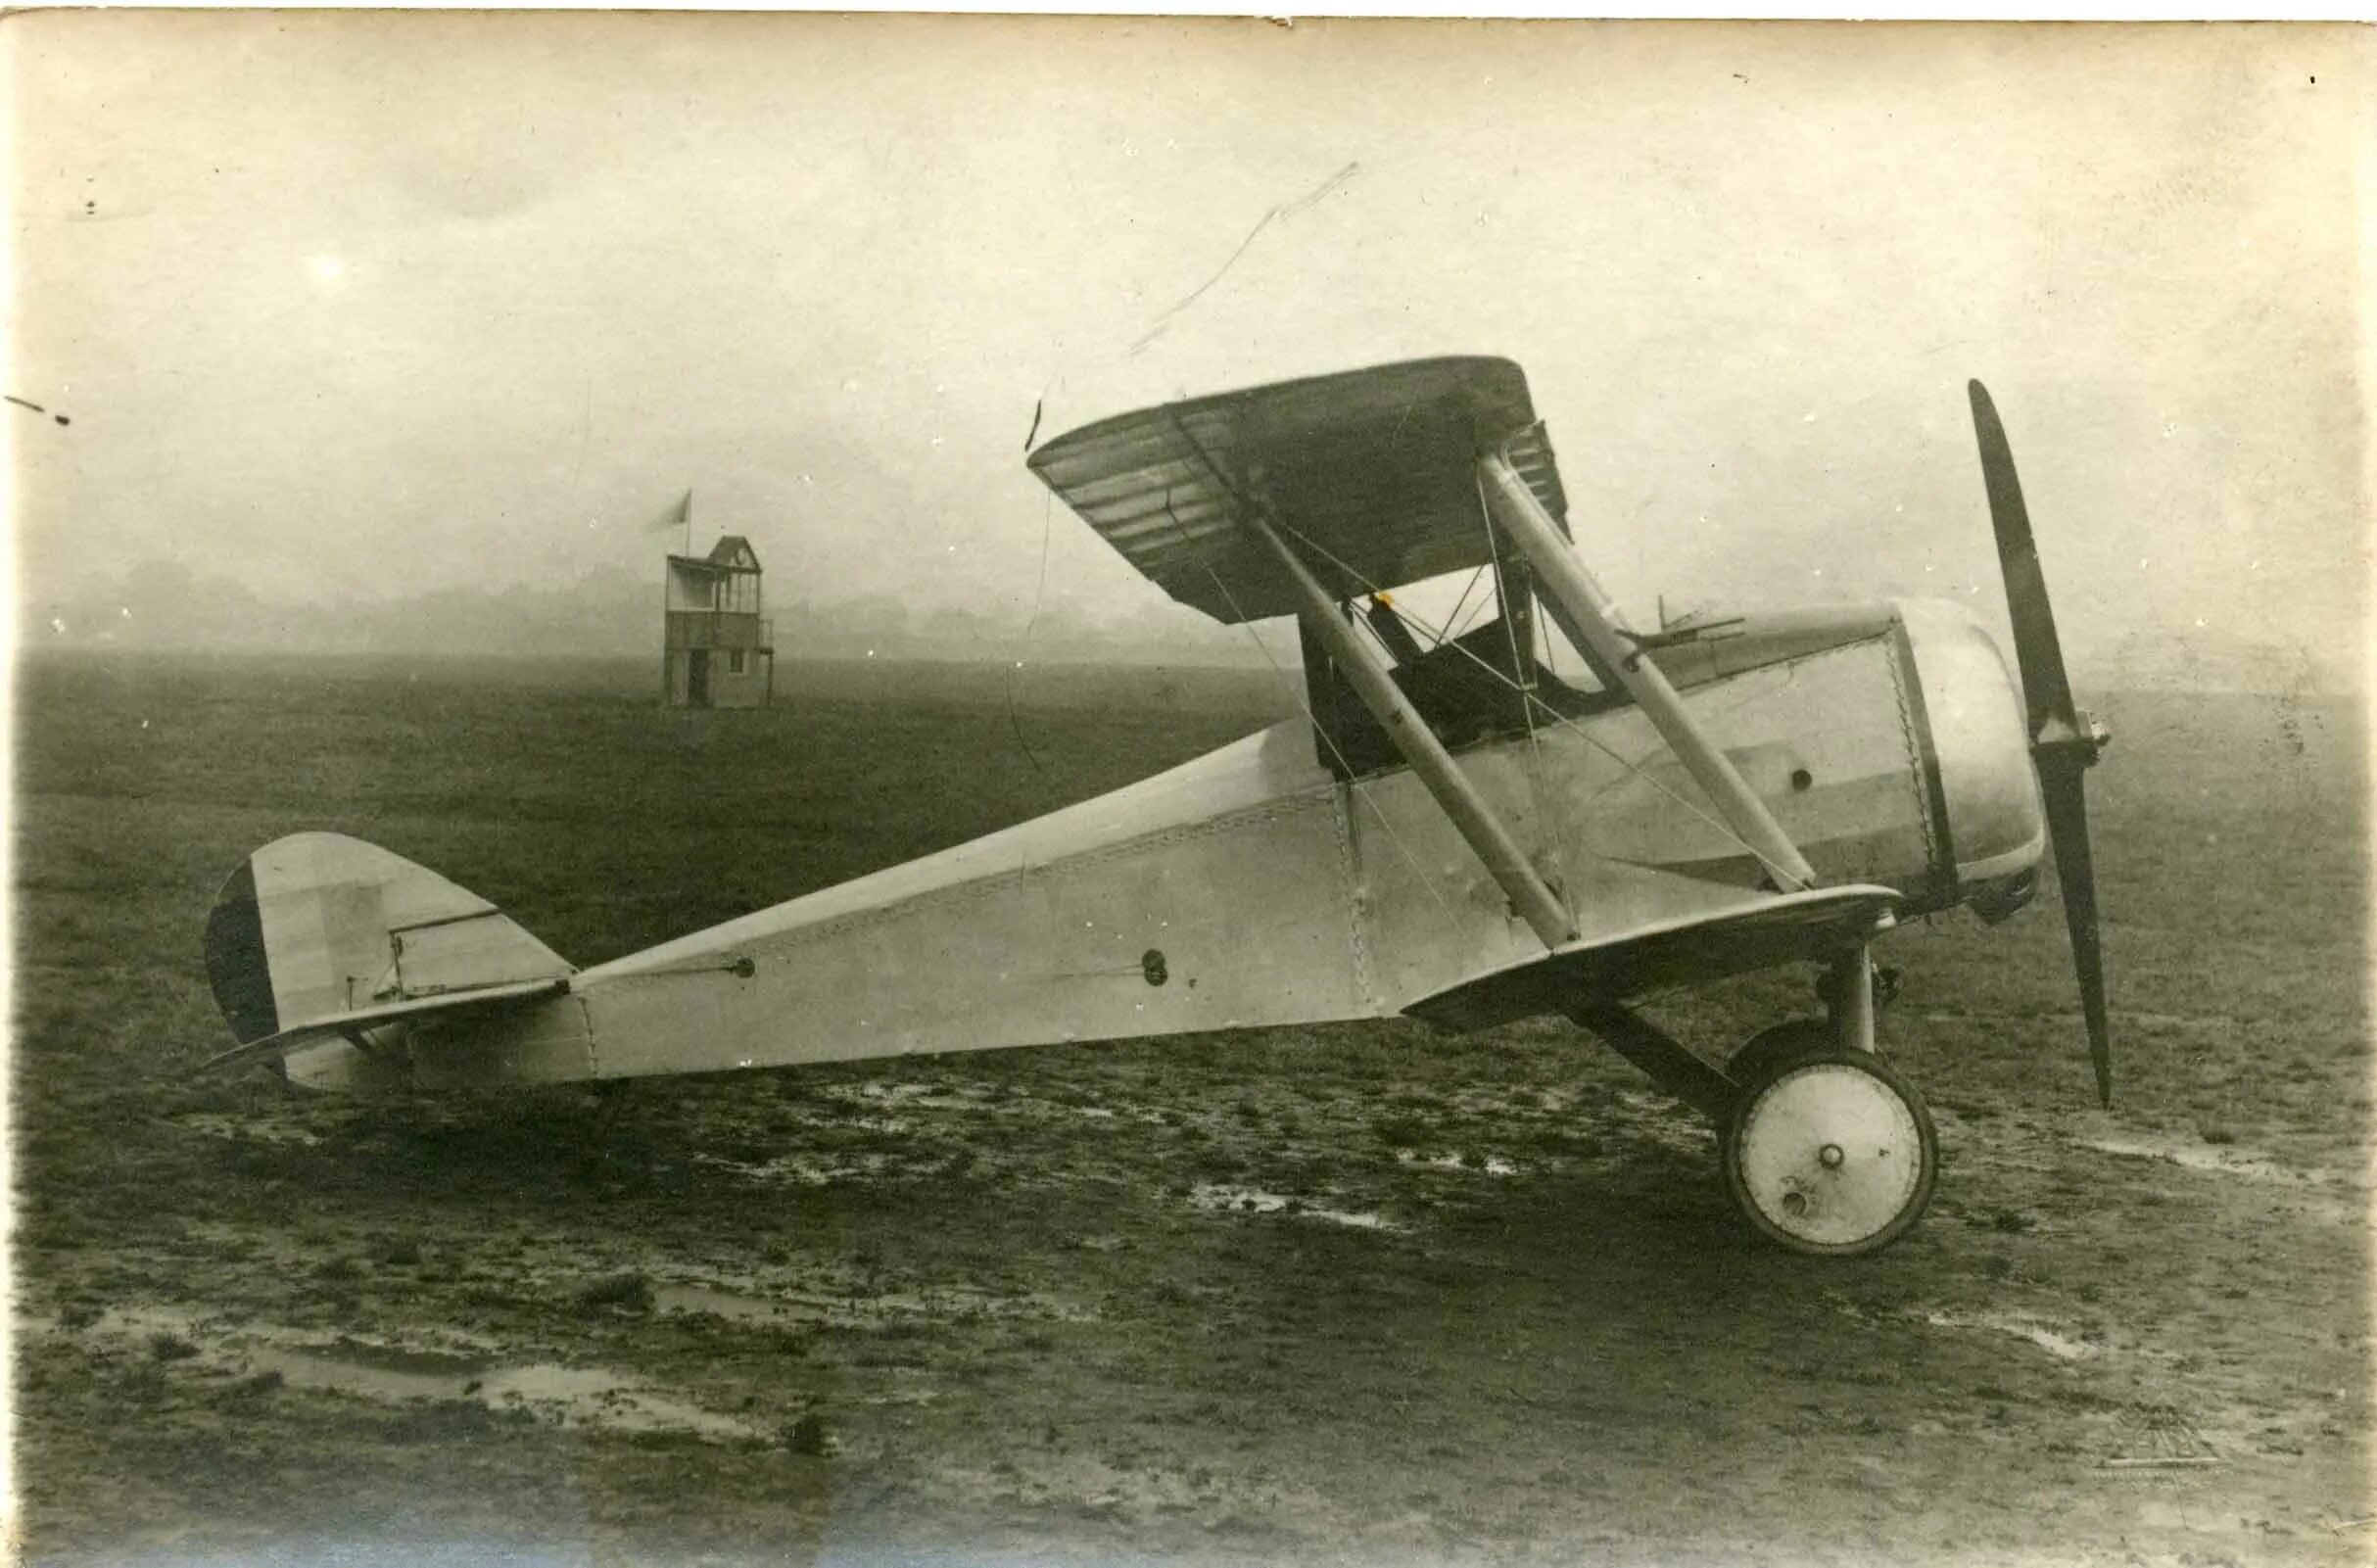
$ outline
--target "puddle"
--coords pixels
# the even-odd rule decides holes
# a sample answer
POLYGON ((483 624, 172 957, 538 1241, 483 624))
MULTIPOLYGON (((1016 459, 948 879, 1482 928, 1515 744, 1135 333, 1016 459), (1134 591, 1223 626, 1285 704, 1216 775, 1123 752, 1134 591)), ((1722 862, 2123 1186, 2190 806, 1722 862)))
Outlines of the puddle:
POLYGON ((315 1147, 322 1141, 317 1134, 293 1122, 220 1113, 193 1113, 173 1118, 180 1126, 205 1135, 229 1139, 315 1147))
POLYGON ((314 1352, 316 1358, 342 1363, 393 1378, 422 1378, 434 1381, 464 1380, 486 1371, 496 1361, 493 1354, 449 1352, 374 1345, 343 1337, 314 1352))
POLYGON ((877 1104, 937 1110, 980 1110, 987 1103, 984 1091, 975 1087, 952 1089, 948 1086, 914 1082, 887 1084, 868 1082, 847 1090, 832 1091, 832 1098, 854 1099, 877 1104))
POLYGON ((961 1316, 981 1315, 1087 1320, 1095 1315, 1084 1307, 1036 1294, 1003 1295, 971 1286, 937 1287, 916 1292, 888 1292, 844 1298, 812 1292, 744 1290, 704 1283, 654 1284, 654 1308, 661 1313, 713 1314, 728 1321, 781 1327, 837 1319, 855 1319, 887 1314, 961 1316))
MULTIPOLYGON (((1916 1015, 1923 1022, 1957 1024, 1985 1023, 2023 1029, 2052 1028, 2078 1022, 2079 1014, 2021 1014, 1934 1008, 1916 1015)), ((2117 1013, 2118 1024, 2175 1030, 2200 1030, 2226 1033, 2237 1031, 2241 1022, 2231 1016, 2212 1014, 2176 1014, 2123 1009, 2117 1013)))
POLYGON ((815 1187, 831 1185, 841 1180, 879 1176, 891 1167, 890 1156, 870 1153, 850 1162, 832 1162, 801 1155, 788 1155, 758 1164, 732 1160, 716 1156, 694 1155, 693 1163, 725 1170, 755 1182, 815 1187))
POLYGON ((655 1310, 661 1313, 712 1314, 726 1320, 785 1326, 819 1320, 831 1313, 833 1305, 822 1298, 766 1297, 704 1285, 690 1284, 657 1284, 652 1287, 655 1310))
POLYGON ((1397 1150, 1396 1161, 1402 1164, 1500 1176, 1517 1174, 1518 1167, 1513 1162, 1498 1156, 1487 1156, 1480 1162, 1473 1162, 1470 1157, 1456 1152, 1423 1157, 1409 1150, 1397 1150))
POLYGON ((431 1358, 424 1354, 408 1357, 415 1365, 390 1365, 385 1354, 364 1355, 343 1347, 337 1355, 259 1344, 233 1353, 254 1371, 279 1371, 289 1386, 320 1388, 389 1400, 473 1401, 495 1410, 523 1408, 556 1417, 564 1426, 595 1425, 629 1431, 681 1430, 716 1438, 757 1436, 746 1423, 715 1413, 598 1367, 572 1367, 547 1362, 499 1367, 449 1356, 450 1364, 434 1370, 420 1364, 431 1358))
POLYGON ((836 1127, 878 1130, 895 1134, 909 1132, 915 1123, 899 1114, 913 1112, 946 1112, 1039 1118, 1069 1117, 1104 1123, 1130 1122, 1162 1124, 1165 1118, 1155 1110, 1135 1105, 1111 1106, 1070 1094, 1055 1098, 1027 1089, 977 1082, 952 1085, 913 1082, 843 1085, 825 1091, 821 1097, 852 1112, 812 1113, 812 1118, 836 1127), (862 1108, 881 1115, 852 1114, 862 1108))
POLYGON ((2286 1166, 2267 1155, 2242 1148, 2171 1140, 2116 1139, 2078 1140, 2081 1147, 2122 1158, 2164 1162, 2194 1170, 2302 1186, 2336 1185, 2343 1179, 2333 1172, 2306 1171, 2286 1166))
POLYGON ((2103 1348, 2090 1342, 2059 1333, 2041 1324, 2018 1317, 1994 1314, 1963 1316, 1942 1312, 1930 1312, 1923 1319, 1930 1326, 1955 1329, 1980 1330, 2010 1335, 2026 1340, 2058 1360, 2072 1361, 2091 1359, 2103 1354, 2103 1348))
POLYGON ((892 1294, 873 1299, 902 1309, 956 1315, 1016 1316, 1088 1321, 1098 1315, 1090 1308, 1040 1293, 1001 1294, 977 1286, 934 1286, 911 1295, 892 1294))
POLYGON ((2278 1208, 2319 1222, 2358 1227, 2366 1224, 2366 1178, 2354 1172, 2288 1166, 2264 1152, 2232 1146, 2145 1138, 2075 1139, 2076 1146, 2123 1159, 2155 1162, 2201 1173, 2237 1178, 2286 1196, 2272 1200, 2278 1208))
POLYGON ((1669 1149, 1705 1159, 1713 1141, 1709 1122, 1675 1100, 1657 1092, 1623 1089, 1616 1093, 1611 1110, 1626 1114, 1623 1124, 1629 1133, 1645 1137, 1669 1149))
POLYGON ((1313 1205, 1283 1195, 1246 1187, 1201 1184, 1190 1193, 1190 1206, 1208 1212, 1263 1214, 1281 1214, 1291 1217, 1315 1219, 1359 1229, 1378 1231, 1402 1231, 1407 1227, 1375 1212, 1341 1211, 1313 1205))
POLYGON ((603 1368, 545 1362, 500 1365, 495 1356, 376 1344, 346 1338, 309 1344, 294 1330, 247 1326, 229 1334, 214 1331, 198 1315, 166 1309, 113 1309, 86 1333, 143 1337, 171 1331, 195 1346, 195 1359, 213 1368, 237 1373, 276 1372, 288 1387, 325 1390, 384 1401, 471 1402, 496 1411, 524 1410, 566 1426, 594 1426, 630 1431, 683 1431, 713 1439, 754 1438, 763 1435, 747 1423, 677 1399, 650 1385, 603 1368))

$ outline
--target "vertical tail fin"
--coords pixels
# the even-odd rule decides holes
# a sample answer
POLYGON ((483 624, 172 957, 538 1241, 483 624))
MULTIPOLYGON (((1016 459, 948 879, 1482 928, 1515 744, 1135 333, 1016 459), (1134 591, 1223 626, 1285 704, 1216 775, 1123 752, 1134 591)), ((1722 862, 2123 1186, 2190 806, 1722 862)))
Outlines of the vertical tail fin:
POLYGON ((482 898, 397 855, 342 834, 310 832, 284 837, 256 850, 226 881, 209 917, 205 957, 212 989, 235 1037, 244 1045, 353 1014, 388 1012, 404 1004, 568 976, 574 968, 482 898))

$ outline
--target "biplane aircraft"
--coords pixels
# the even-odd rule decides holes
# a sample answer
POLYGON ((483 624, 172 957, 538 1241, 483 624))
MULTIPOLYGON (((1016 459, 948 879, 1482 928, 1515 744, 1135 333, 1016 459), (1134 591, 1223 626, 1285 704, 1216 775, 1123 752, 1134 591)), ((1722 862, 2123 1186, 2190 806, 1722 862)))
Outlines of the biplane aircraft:
POLYGON ((1969 389, 2021 674, 2017 688, 1993 640, 1958 605, 1909 601, 1701 618, 1637 631, 1573 548, 1554 455, 1518 365, 1493 357, 1419 360, 1173 403, 1091 424, 1037 446, 1028 468, 1170 596, 1229 624, 1293 614, 1301 628, 1306 713, 1128 788, 581 971, 475 895, 391 853, 341 835, 302 832, 258 849, 224 885, 207 928, 209 977, 239 1044, 209 1066, 272 1061, 292 1083, 327 1089, 476 1089, 1404 1016, 1459 1031, 1564 1014, 1715 1120, 1727 1188, 1758 1232, 1801 1253, 1846 1255, 1878 1249, 1914 1225, 1934 1187, 1937 1139, 1919 1092, 1876 1050, 1877 940, 1910 917, 1967 905, 1994 923, 2026 902, 2052 837, 2100 1093, 2110 1102, 2110 1058, 2081 776, 2108 738, 2072 702, 2009 444, 1985 390, 1969 389), (1822 1014, 1769 1027, 1714 1064, 1653 1025, 1635 1005, 1657 991, 1786 963, 1818 965, 1822 1014), (1432 637, 1392 600, 1399 586, 1466 570, 1492 578, 1495 618, 1459 636, 1432 637), (1546 618, 1579 656, 1552 668, 1546 618))

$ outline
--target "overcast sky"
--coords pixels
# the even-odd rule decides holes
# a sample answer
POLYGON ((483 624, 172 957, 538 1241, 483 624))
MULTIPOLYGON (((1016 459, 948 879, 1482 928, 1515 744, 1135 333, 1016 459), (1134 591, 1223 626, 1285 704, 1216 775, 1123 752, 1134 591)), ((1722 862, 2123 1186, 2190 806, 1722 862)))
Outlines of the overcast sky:
POLYGON ((15 171, 13 394, 70 414, 67 428, 9 408, 24 591, 59 594, 156 556, 319 605, 657 562, 646 521, 691 488, 699 546, 723 527, 754 538, 777 600, 879 594, 1026 618, 1036 597, 1110 618, 1163 604, 1022 468, 1036 400, 1041 437, 1159 399, 1425 354, 1502 353, 1522 361, 1559 451, 1582 547, 1626 602, 1785 602, 1931 591, 1995 608, 1996 581, 1963 382, 1984 378, 2006 416, 2073 653, 2207 635, 2302 645, 2332 661, 2360 646, 2364 437, 2356 366, 2366 48, 2348 30, 1199 23, 674 16, 41 13, 9 20, 15 171))

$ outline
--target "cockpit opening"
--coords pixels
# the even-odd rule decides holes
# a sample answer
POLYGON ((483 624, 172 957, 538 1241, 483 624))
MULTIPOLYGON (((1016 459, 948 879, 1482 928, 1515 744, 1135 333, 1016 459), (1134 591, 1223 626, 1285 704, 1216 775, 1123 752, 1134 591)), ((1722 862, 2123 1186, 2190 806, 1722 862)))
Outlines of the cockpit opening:
MULTIPOLYGON (((1589 668, 1555 675, 1541 658, 1532 595, 1503 598, 1525 604, 1521 615, 1498 615, 1450 640, 1427 646, 1390 597, 1380 594, 1341 607, 1341 613, 1361 620, 1390 660, 1395 682, 1449 751, 1507 738, 1631 702, 1617 684, 1599 682, 1589 668)), ((1364 777, 1402 765, 1402 754, 1320 641, 1304 627, 1303 652, 1318 760, 1343 780, 1364 777)))

